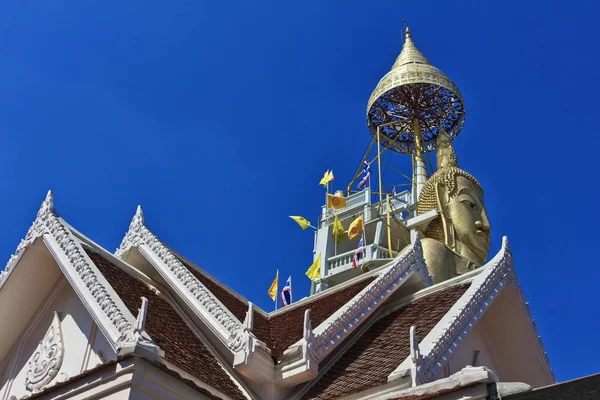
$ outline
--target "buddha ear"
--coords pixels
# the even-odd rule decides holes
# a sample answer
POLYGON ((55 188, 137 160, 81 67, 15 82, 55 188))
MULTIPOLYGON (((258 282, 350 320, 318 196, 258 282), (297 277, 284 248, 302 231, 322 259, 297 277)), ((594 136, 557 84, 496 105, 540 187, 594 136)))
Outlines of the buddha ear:
POLYGON ((439 210, 444 219, 450 219, 448 209, 448 205, 450 198, 447 189, 441 183, 436 183, 435 187, 438 210, 439 210))
POLYGON ((453 225, 451 221, 450 214, 448 208, 450 197, 447 189, 441 183, 437 183, 435 187, 436 191, 436 196, 438 204, 438 209, 441 215, 441 218, 444 235, 444 241, 446 246, 453 251, 456 250, 456 245, 455 234, 453 225))

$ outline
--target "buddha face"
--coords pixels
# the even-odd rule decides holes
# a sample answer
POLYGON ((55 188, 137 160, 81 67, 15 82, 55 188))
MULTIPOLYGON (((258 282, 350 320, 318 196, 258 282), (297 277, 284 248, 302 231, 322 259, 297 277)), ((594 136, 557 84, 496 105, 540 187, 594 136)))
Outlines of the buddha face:
POLYGON ((443 212, 454 229, 455 239, 457 243, 456 249, 460 255, 472 261, 477 265, 481 265, 486 261, 490 246, 490 224, 487 216, 482 192, 480 188, 464 176, 458 176, 456 183, 456 192, 449 198, 439 200, 447 200, 445 207, 443 206, 443 212))

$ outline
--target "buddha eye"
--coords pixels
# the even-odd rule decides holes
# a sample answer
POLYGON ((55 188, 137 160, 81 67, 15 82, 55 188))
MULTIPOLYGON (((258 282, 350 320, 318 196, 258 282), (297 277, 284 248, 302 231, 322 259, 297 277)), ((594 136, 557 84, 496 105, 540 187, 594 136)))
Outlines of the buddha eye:
POLYGON ((463 200, 463 203, 467 204, 472 210, 476 210, 477 207, 475 203, 469 200, 465 200, 467 199, 463 200))

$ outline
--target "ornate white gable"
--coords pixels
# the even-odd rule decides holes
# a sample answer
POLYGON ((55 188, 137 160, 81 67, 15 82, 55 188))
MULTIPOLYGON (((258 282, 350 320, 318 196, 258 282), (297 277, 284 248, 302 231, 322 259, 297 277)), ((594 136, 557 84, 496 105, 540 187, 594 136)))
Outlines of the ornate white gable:
MULTIPOLYGON (((481 268, 481 272, 473 278, 471 285, 464 294, 430 332, 418 346, 421 353, 419 359, 414 361, 408 358, 389 375, 388 380, 392 381, 406 376, 409 371, 417 376, 412 377, 413 382, 431 382, 472 330, 481 318, 505 285, 512 284, 519 296, 523 296, 514 270, 512 253, 505 235, 502 242, 502 248, 488 263, 481 268)), ((543 346, 536 330, 539 348, 543 351, 543 346)), ((552 375, 549 364, 546 359, 547 367, 552 375)), ((531 322, 531 317, 528 309, 527 314, 531 322)))
POLYGON ((36 349, 28 363, 28 369, 25 383, 27 390, 34 392, 38 391, 52 381, 58 373, 63 361, 64 353, 64 346, 61 328, 61 323, 57 312, 54 312, 53 320, 44 337, 36 349))
POLYGON ((329 354, 364 321, 378 309, 391 294, 414 274, 418 274, 421 280, 426 286, 430 286, 432 282, 428 274, 426 265, 423 256, 421 242, 417 233, 415 240, 389 267, 384 269, 378 277, 338 311, 316 328, 312 332, 308 341, 308 350, 314 361, 319 362, 329 354))
POLYGON ((0 273, 0 290, 25 252, 38 238, 42 238, 61 269, 81 299, 88 307, 97 320, 99 326, 116 352, 125 345, 130 348, 135 319, 90 259, 78 240, 69 227, 54 211, 52 191, 48 191, 47 195, 38 212, 37 217, 5 267, 4 271, 0 273))
MULTIPOLYGON (((115 254, 119 258, 123 259, 127 252, 133 247, 137 247, 142 254, 156 267, 158 271, 180 296, 191 304, 193 309, 204 322, 211 327, 221 341, 234 353, 244 351, 247 344, 243 325, 182 263, 144 224, 144 218, 142 209, 139 205, 127 232, 115 254)), ((254 337, 255 341, 259 342, 258 338, 254 337)))

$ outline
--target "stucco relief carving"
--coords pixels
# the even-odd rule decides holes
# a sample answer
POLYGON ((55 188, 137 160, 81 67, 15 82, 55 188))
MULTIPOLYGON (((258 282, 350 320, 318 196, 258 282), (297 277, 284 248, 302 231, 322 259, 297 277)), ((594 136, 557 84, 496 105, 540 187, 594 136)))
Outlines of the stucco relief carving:
POLYGON ((199 306, 219 325, 230 335, 224 339, 233 352, 239 352, 246 348, 248 341, 246 337, 251 332, 244 332, 242 324, 178 259, 145 225, 142 209, 138 206, 129 228, 120 246, 114 254, 121 259, 131 248, 144 244, 150 249, 152 253, 162 261, 169 271, 197 301, 199 306))
POLYGON ((37 347, 29 362, 25 383, 27 390, 34 392, 39 390, 52 381, 57 374, 62 364, 64 355, 64 345, 61 328, 61 323, 58 314, 54 312, 53 320, 44 337, 37 347))
POLYGON ((427 273, 427 269, 423 257, 421 243, 418 237, 413 245, 393 263, 394 264, 358 294, 339 311, 335 313, 332 320, 314 329, 306 329, 308 353, 311 359, 317 362, 322 360, 358 326, 375 311, 394 290, 405 282, 412 273, 418 273, 427 286, 431 284, 431 280, 427 273))
POLYGON ((99 280, 97 275, 98 271, 93 267, 81 246, 75 239, 70 230, 55 213, 53 205, 53 194, 49 191, 37 214, 37 217, 28 231, 25 238, 20 243, 16 251, 10 258, 4 272, 0 276, 0 285, 19 258, 32 243, 39 237, 48 233, 58 244, 68 262, 81 282, 83 286, 97 303, 107 319, 116 329, 123 340, 131 329, 131 325, 106 288, 99 280))

